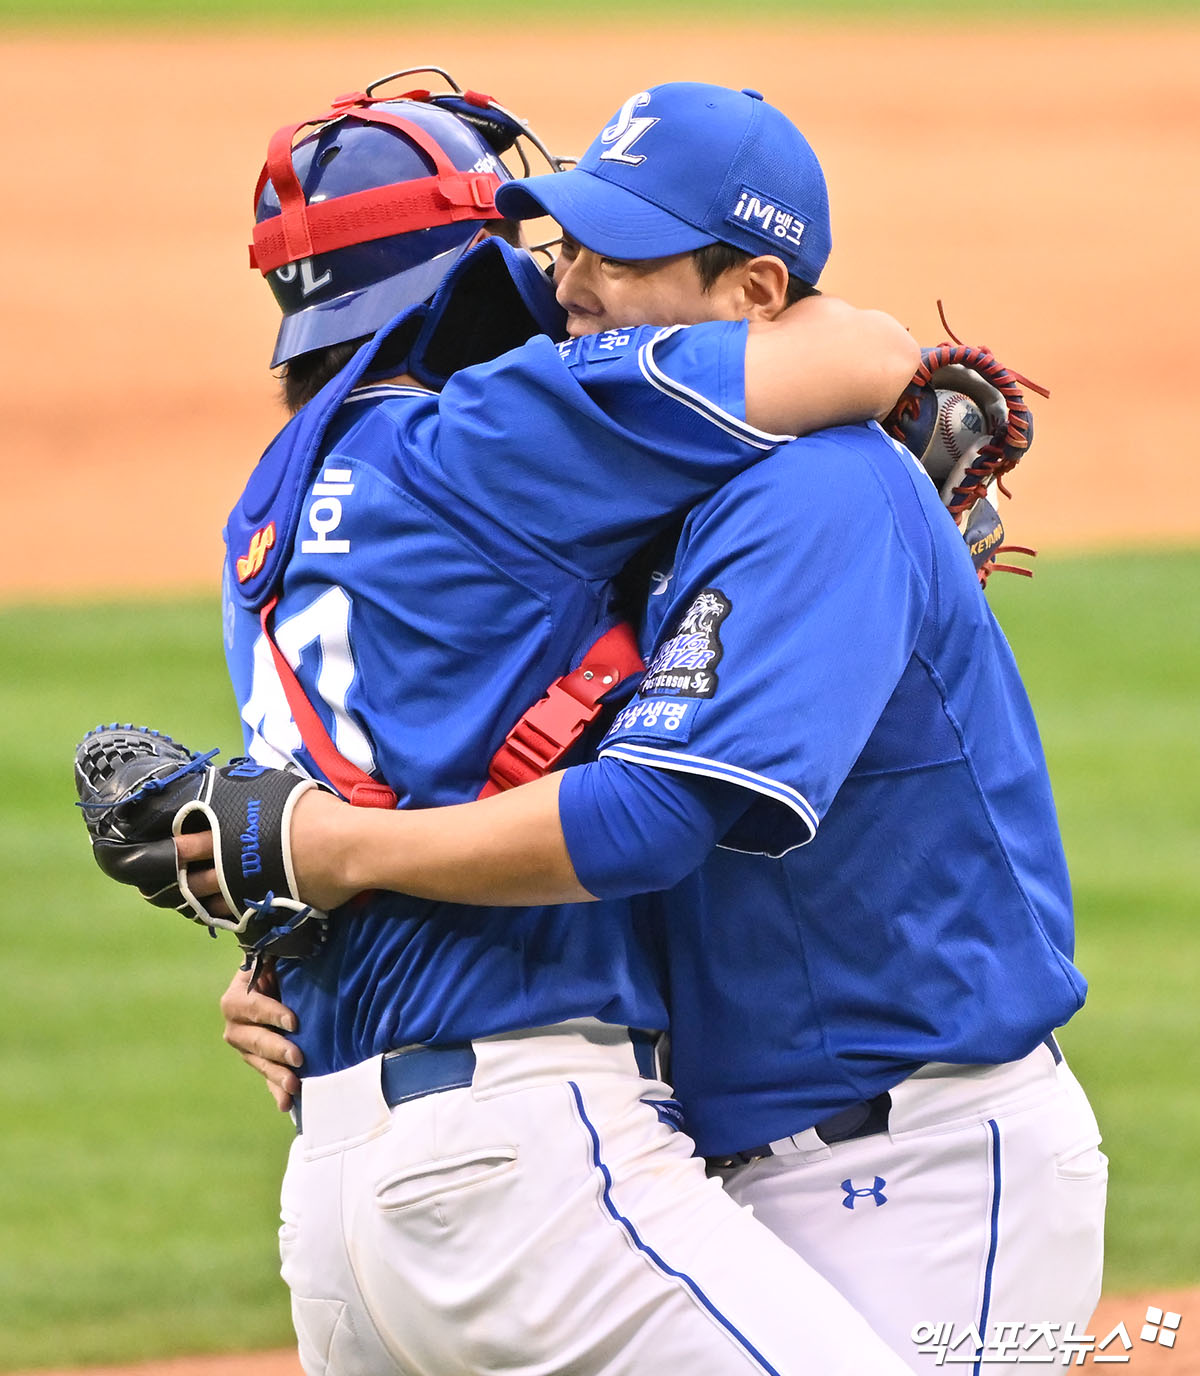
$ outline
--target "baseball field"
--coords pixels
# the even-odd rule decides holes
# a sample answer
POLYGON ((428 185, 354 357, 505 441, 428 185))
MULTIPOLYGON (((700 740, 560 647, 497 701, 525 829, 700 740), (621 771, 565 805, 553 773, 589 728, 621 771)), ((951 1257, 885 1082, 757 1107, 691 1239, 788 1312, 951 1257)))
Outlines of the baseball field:
POLYGON ((153 0, 0 0, 0 85, 7 104, 6 204, 0 227, 5 556, 0 563, 2 921, 6 991, 0 1014, 0 1373, 143 1364, 144 1376, 297 1376, 274 1240, 276 1190, 291 1127, 220 1039, 217 999, 236 961, 230 945, 123 895, 97 873, 71 802, 74 742, 99 720, 146 720, 200 749, 239 741, 219 650, 220 527, 246 470, 283 418, 267 368, 275 306, 246 259, 252 191, 270 132, 341 92, 397 68, 434 61, 526 116, 558 152, 577 152, 625 96, 654 81, 693 78, 761 89, 807 131, 829 173, 835 249, 823 286, 898 315, 924 343, 940 340, 939 297, 953 329, 1051 390, 1035 407, 1037 439, 1003 507, 1010 540, 1040 549, 1033 581, 996 574, 988 593, 1019 658, 1042 726, 1076 887, 1079 961, 1093 988, 1061 1041, 1096 1105, 1111 1162, 1106 1298, 1094 1332, 1126 1323, 1134 1372, 1200 1374, 1200 642, 1200 511, 1192 495, 1193 318, 1199 303, 1200 5, 1018 3, 1003 21, 949 18, 932 4, 766 2, 750 17, 730 4, 611 5, 570 16, 561 8, 449 1, 435 8, 366 0, 333 28, 314 0, 213 1, 192 15, 153 0), (1148 1305, 1183 1314, 1174 1349, 1139 1338, 1148 1305))

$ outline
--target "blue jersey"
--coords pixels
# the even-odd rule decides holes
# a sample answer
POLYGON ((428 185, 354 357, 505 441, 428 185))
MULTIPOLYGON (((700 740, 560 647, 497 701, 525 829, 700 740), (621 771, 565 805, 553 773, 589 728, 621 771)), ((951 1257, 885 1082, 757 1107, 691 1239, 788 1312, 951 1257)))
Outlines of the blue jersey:
POLYGON ((996 1063, 1022 1057, 1081 1006, 1086 985, 1075 968, 1069 884, 1039 734, 1008 645, 987 606, 960 533, 918 463, 873 425, 836 428, 786 447, 703 502, 684 524, 674 571, 649 598, 647 672, 638 693, 617 716, 600 751, 644 765, 723 779, 745 791, 751 803, 709 861, 659 902, 670 977, 673 1079, 701 1152, 720 1155, 790 1135, 895 1084, 923 1062, 996 1063))
MULTIPOLYGON (((780 441, 743 423, 744 325, 712 324, 681 331, 626 330, 557 346, 540 336, 500 360, 456 374, 440 395, 413 386, 364 385, 344 396, 354 375, 332 383, 287 426, 262 459, 227 527, 226 637, 229 666, 252 758, 321 776, 291 716, 257 613, 273 591, 275 638, 342 755, 391 787, 404 807, 464 802, 478 795, 491 757, 517 719, 610 623, 608 580, 655 529, 780 441)), ((663 1027, 665 1015, 655 966, 635 937, 626 903, 530 910, 467 908, 379 893, 357 901, 318 960, 280 964, 281 996, 297 1012, 307 1074, 326 1074, 403 1044, 454 1041, 584 1016, 641 1027, 663 1027)))

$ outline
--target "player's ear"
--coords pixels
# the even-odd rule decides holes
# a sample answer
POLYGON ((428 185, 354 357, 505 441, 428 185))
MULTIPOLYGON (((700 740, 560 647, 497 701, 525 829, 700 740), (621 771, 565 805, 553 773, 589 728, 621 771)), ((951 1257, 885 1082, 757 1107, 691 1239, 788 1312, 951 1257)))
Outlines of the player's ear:
POLYGON ((762 255, 748 259, 735 269, 741 276, 740 286, 743 299, 743 316, 748 319, 774 320, 786 307, 789 276, 786 264, 779 258, 772 255, 762 255))

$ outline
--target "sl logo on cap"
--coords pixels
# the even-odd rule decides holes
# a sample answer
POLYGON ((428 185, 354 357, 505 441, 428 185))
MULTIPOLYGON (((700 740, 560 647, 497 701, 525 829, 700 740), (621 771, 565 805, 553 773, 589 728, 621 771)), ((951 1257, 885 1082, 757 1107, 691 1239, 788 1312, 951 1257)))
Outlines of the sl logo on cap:
POLYGON ((632 97, 622 106, 614 123, 605 128, 600 137, 601 142, 611 146, 600 154, 600 159, 635 166, 645 161, 645 154, 631 154, 630 149, 653 125, 659 122, 657 117, 638 116, 634 112, 651 102, 650 92, 644 91, 632 97))

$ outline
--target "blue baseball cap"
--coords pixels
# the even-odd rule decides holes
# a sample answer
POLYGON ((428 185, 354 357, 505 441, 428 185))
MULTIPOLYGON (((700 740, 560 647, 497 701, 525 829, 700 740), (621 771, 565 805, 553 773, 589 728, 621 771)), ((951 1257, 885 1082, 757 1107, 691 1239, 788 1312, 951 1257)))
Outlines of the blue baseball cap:
POLYGON ((756 255, 771 253, 782 259, 792 274, 815 285, 832 249, 827 188, 819 160, 796 126, 757 92, 697 83, 668 83, 640 92, 626 101, 571 171, 514 180, 497 189, 496 204, 501 213, 516 220, 551 215, 573 239, 599 255, 629 260, 665 257, 720 241, 756 255))

